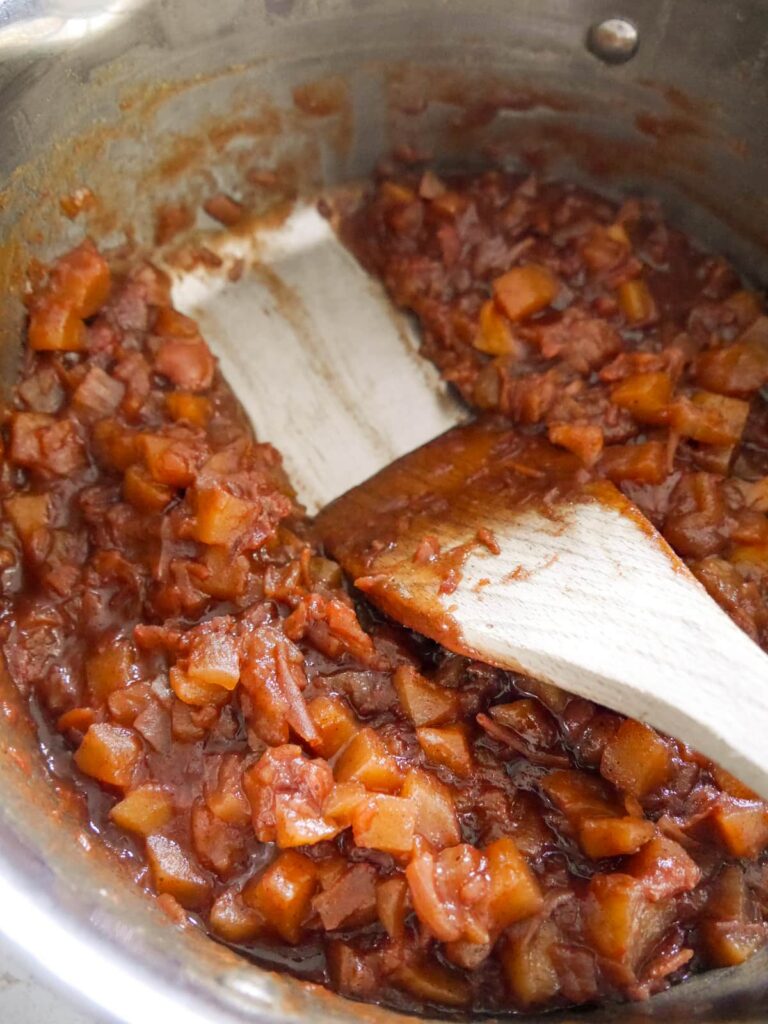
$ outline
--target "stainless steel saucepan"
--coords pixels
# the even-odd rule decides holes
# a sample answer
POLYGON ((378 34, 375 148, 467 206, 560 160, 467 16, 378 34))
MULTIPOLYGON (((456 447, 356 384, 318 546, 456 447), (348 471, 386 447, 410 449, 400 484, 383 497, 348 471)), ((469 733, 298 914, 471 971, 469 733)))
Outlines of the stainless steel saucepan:
MULTIPOLYGON (((430 154, 447 165, 526 161, 544 173, 578 178, 616 195, 638 188, 659 195, 672 219, 763 282, 768 276, 768 0, 504 0, 0 0, 0 386, 7 395, 17 369, 22 272, 33 255, 43 259, 90 232, 99 242, 152 244, 156 207, 230 190, 258 214, 290 199, 295 192, 364 177, 388 154, 430 154), (87 187, 95 196, 72 221, 63 214, 60 199, 71 213, 87 187)), ((35 730, 17 693, 6 683, 0 697, 0 928, 70 986, 128 1023, 393 1022, 397 1016, 260 969, 191 929, 179 930, 138 890, 86 830, 77 802, 55 778, 57 752, 41 758, 35 730)), ((547 1017, 551 1021, 694 1021, 711 1024, 768 1021, 768 957, 760 956, 741 968, 707 974, 647 1003, 547 1017)))

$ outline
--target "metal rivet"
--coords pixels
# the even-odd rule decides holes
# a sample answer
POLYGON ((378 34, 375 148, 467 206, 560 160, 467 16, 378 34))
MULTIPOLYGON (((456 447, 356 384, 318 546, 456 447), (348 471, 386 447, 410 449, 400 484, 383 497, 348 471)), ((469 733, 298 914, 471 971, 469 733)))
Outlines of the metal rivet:
POLYGON ((626 18, 617 17, 604 20, 590 27, 587 38, 588 49, 598 58, 606 63, 617 64, 623 63, 631 59, 637 51, 639 44, 639 36, 637 27, 626 18))

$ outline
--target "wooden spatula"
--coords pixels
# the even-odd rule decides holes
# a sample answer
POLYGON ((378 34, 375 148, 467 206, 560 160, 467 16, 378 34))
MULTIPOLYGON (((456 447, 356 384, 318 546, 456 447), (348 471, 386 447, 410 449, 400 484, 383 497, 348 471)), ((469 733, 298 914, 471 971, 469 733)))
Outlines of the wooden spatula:
POLYGON ((271 442, 280 450, 290 479, 310 514, 384 466, 456 424, 468 414, 449 394, 434 367, 418 354, 418 340, 407 318, 395 310, 381 285, 366 273, 313 205, 298 204, 283 222, 255 230, 253 234, 224 232, 206 242, 222 260, 221 268, 201 265, 189 270, 168 267, 174 281, 173 296, 177 308, 194 317, 218 357, 223 374, 242 403, 260 440, 271 442))
MULTIPOLYGON (((562 507, 544 514, 545 481, 533 450, 525 460, 510 441, 505 472, 479 486, 471 477, 501 438, 474 426, 464 435, 450 434, 395 464, 327 509, 320 522, 330 547, 355 577, 368 576, 368 596, 393 616, 455 649, 501 665, 516 667, 644 720, 694 745, 768 796, 764 739, 768 734, 766 657, 721 612, 657 535, 614 493, 606 500, 579 491, 580 480, 564 465, 553 495, 562 507), (368 556, 365 545, 387 528, 393 545, 368 556), (488 549, 477 536, 484 526, 495 534, 499 556, 488 549), (429 533, 440 539, 441 555, 429 561, 430 550, 429 533), (398 508, 411 526, 411 534, 396 531, 398 508), (413 498, 422 501, 420 521, 413 516, 413 498), (528 509, 514 503, 524 498, 528 480, 528 509), (419 545, 421 562, 411 561, 419 545)), ((297 205, 284 222, 247 233, 224 233, 207 243, 222 257, 222 266, 172 271, 176 306, 197 318, 261 439, 273 442, 282 452, 293 483, 312 512, 467 416, 418 352, 408 321, 393 309, 380 285, 368 277, 313 206, 297 205)))
POLYGON ((392 464, 324 509, 316 521, 321 539, 372 602, 390 616, 458 653, 533 676, 646 722, 688 743, 768 798, 768 656, 729 619, 639 511, 606 481, 590 482, 568 454, 489 423, 456 428, 392 464))

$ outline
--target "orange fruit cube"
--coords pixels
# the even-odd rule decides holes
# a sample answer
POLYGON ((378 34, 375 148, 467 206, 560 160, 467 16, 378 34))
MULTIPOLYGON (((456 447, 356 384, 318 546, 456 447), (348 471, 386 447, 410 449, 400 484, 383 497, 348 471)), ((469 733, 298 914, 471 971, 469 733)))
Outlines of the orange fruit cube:
POLYGON ((395 759, 387 750, 379 735, 372 728, 363 728, 351 739, 339 756, 334 769, 335 778, 339 782, 359 781, 368 790, 384 792, 395 792, 399 790, 403 780, 403 775, 395 759))
POLYGON ((668 744, 656 731, 643 723, 627 718, 607 743, 602 754, 600 769, 602 775, 621 790, 641 799, 664 784, 671 771, 671 756, 668 744))
POLYGON ((359 729, 360 724, 344 699, 334 695, 326 696, 322 695, 317 697, 308 704, 307 710, 320 738, 313 745, 313 749, 321 756, 328 759, 337 754, 359 729))
POLYGON ((513 268, 493 282, 493 287, 495 302, 511 321, 519 321, 549 306, 558 293, 560 285, 555 276, 546 267, 536 264, 530 264, 513 268))
POLYGON ((120 787, 126 787, 130 785, 134 772, 142 756, 142 745, 140 739, 132 729, 103 723, 97 723, 90 726, 74 756, 75 763, 82 772, 104 783, 120 787))
POLYGON ((278 855, 275 861, 256 879, 248 883, 243 891, 243 899, 246 905, 259 912, 270 928, 289 944, 297 944, 301 939, 304 929, 304 924, 311 911, 312 900, 319 880, 314 863, 308 857, 293 850, 289 850, 278 855))
POLYGON ((212 887, 211 882, 191 860, 179 844, 163 836, 155 835, 148 838, 146 842, 147 856, 155 887, 158 892, 170 894, 186 909, 199 909, 209 898, 212 887))
POLYGON ((126 797, 112 808, 109 815, 112 821, 121 828, 135 832, 146 837, 163 828, 173 815, 173 801, 170 795, 158 786, 151 784, 146 784, 129 792, 126 797))
POLYGON ((473 761, 466 729, 463 725, 456 724, 437 728, 429 727, 416 728, 416 733, 419 744, 427 757, 435 763, 446 766, 457 775, 466 776, 472 772, 473 761))
POLYGON ((380 850, 396 855, 404 855, 410 853, 413 847, 416 818, 415 808, 411 802, 403 798, 383 795, 377 795, 369 797, 356 808, 353 815, 352 824, 354 840, 357 846, 380 850))
POLYGON ((393 683, 402 707, 415 726, 439 725, 454 720, 458 709, 458 695, 456 691, 440 686, 428 680, 409 665, 400 665, 393 675, 393 683))

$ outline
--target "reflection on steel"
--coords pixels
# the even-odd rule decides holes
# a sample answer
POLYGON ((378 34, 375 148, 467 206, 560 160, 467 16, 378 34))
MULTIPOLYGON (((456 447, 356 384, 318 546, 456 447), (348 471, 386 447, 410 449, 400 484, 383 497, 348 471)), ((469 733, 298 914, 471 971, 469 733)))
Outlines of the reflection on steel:
POLYGON ((636 25, 627 18, 610 18, 592 26, 588 34, 588 45, 593 54, 607 63, 618 64, 624 63, 631 59, 638 50, 639 42, 639 35, 636 25))
POLYGON ((0 56, 15 51, 22 53, 43 45, 53 48, 77 43, 88 37, 114 30, 120 21, 130 16, 140 7, 146 4, 149 0, 113 0, 103 4, 95 0, 57 0, 51 3, 21 2, 11 5, 12 11, 0 11, 0 56))

